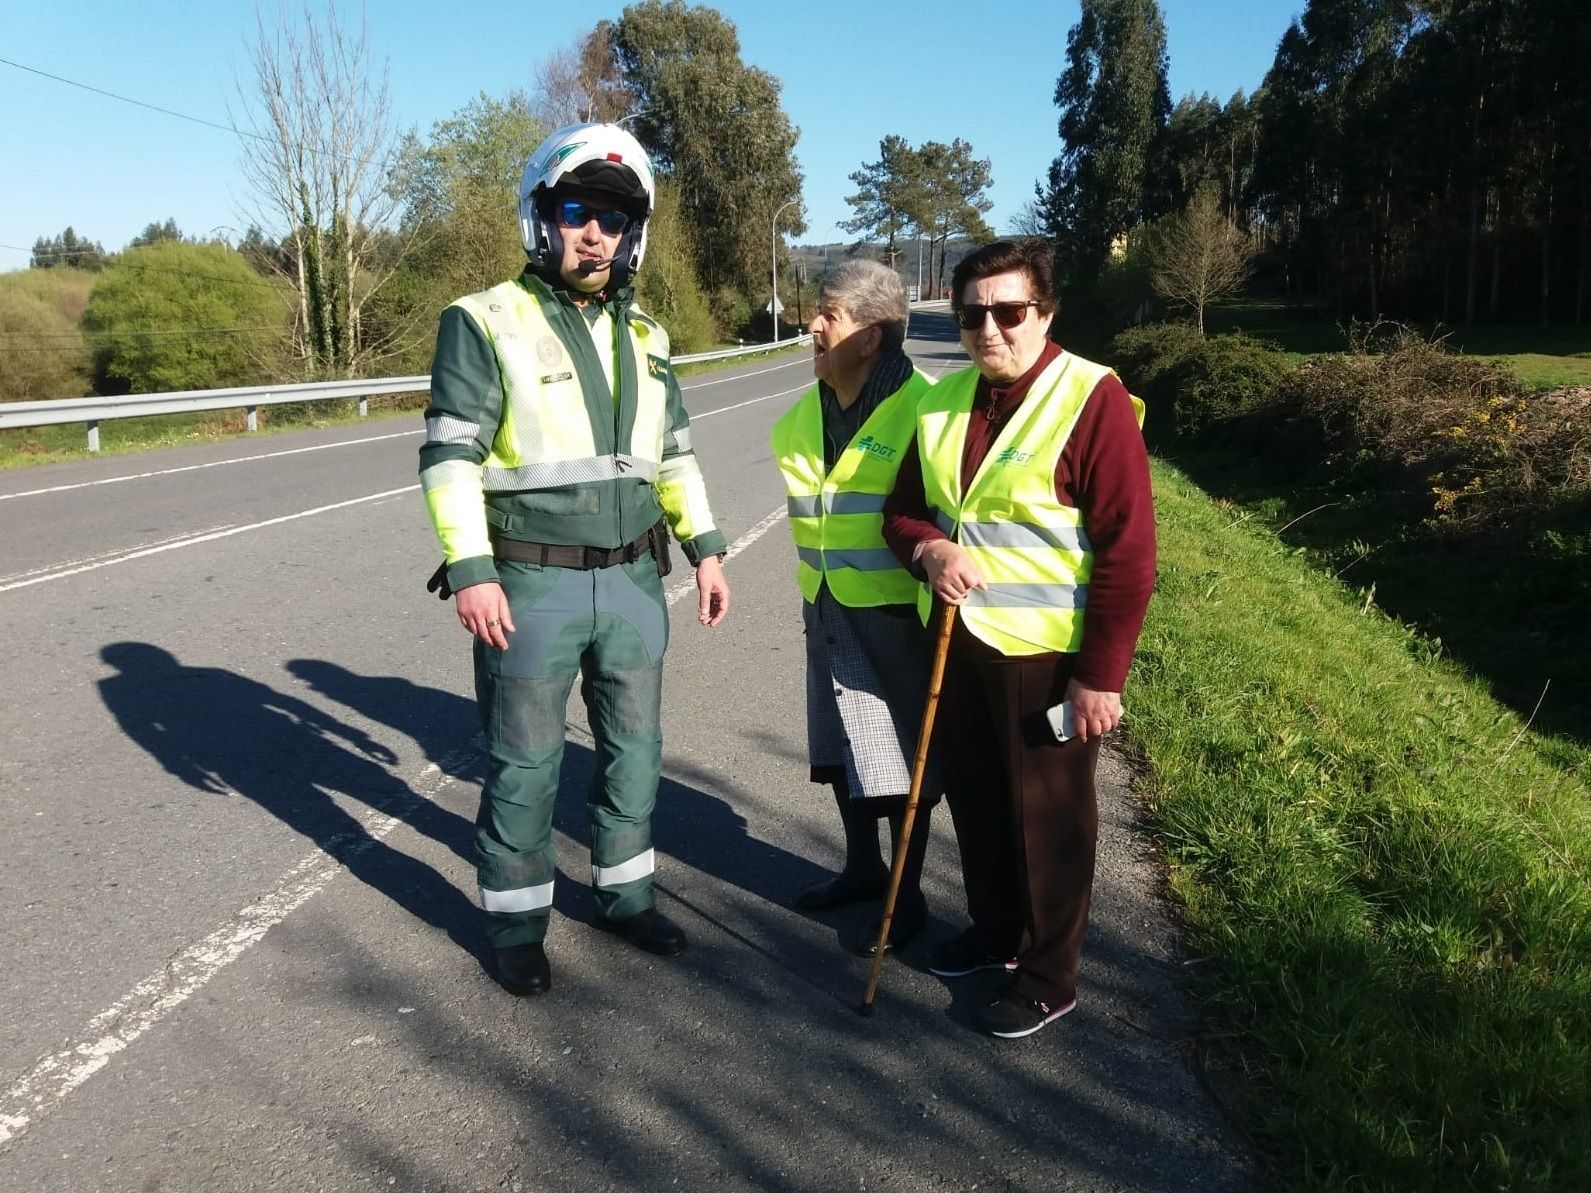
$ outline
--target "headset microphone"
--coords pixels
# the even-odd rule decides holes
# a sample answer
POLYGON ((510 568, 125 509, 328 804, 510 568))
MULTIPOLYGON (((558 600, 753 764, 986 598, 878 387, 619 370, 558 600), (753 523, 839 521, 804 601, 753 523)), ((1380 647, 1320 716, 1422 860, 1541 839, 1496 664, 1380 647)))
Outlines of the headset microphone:
POLYGON ((587 259, 582 259, 577 267, 577 272, 582 276, 587 276, 602 269, 610 267, 623 257, 622 253, 610 258, 597 260, 587 259))

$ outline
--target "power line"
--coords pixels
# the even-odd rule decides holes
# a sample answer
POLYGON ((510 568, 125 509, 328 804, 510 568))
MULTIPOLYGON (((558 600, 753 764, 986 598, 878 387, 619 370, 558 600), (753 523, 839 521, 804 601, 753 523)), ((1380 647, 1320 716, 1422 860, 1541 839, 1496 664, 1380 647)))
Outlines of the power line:
MULTIPOLYGON (((126 96, 16 62, 0 56, 0 63, 54 81, 102 96, 211 128, 259 141, 267 145, 277 145, 273 138, 228 124, 216 122, 126 96)), ((338 153, 312 146, 304 146, 303 150, 315 156, 334 158, 364 167, 371 163, 373 154, 361 158, 338 153)), ((392 155, 390 151, 382 157, 383 165, 392 155)))
POLYGON ((0 63, 33 74, 67 85, 79 88, 99 95, 240 136, 245 136, 269 143, 268 139, 259 134, 238 129, 233 126, 219 123, 135 99, 25 65, 0 56, 0 63))

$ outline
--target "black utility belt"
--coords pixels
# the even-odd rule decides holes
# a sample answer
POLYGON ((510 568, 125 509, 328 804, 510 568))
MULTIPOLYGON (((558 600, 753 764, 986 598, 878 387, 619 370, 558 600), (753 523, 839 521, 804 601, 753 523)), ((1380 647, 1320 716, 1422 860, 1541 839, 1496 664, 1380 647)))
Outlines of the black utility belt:
POLYGON ((494 556, 499 559, 528 564, 588 570, 632 562, 652 553, 651 531, 639 539, 614 549, 584 546, 535 543, 503 538, 493 540, 494 556))
POLYGON ((660 524, 649 529, 633 541, 612 549, 587 546, 538 543, 496 536, 492 540, 494 558, 512 562, 585 570, 597 569, 635 561, 650 556, 657 558, 660 575, 666 575, 668 570, 666 529, 660 524))

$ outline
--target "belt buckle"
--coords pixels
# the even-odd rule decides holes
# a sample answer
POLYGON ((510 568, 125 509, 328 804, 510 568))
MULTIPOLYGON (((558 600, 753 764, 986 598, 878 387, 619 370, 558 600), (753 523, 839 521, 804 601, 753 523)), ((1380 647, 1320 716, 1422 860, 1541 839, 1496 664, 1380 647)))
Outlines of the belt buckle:
POLYGON ((605 549, 589 546, 583 547, 583 558, 582 565, 584 569, 589 570, 596 569, 607 566, 607 557, 608 553, 605 549))

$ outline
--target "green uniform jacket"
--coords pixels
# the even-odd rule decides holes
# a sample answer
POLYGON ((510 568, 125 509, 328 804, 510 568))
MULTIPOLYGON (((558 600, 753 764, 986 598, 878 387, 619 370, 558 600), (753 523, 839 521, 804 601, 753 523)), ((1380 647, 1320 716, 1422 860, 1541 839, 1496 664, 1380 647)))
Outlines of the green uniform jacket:
MULTIPOLYGON (((538 543, 614 548, 637 539, 665 513, 655 485, 643 477, 623 477, 550 488, 485 493, 482 514, 497 536, 538 543)), ((447 461, 464 461, 479 467, 487 459, 502 417, 505 390, 498 359, 484 330, 466 310, 455 304, 442 313, 431 377, 431 403, 426 412, 427 426, 478 427, 471 440, 459 443, 457 435, 430 436, 420 450, 420 472, 447 461)), ((666 361, 636 362, 630 335, 615 334, 615 394, 609 386, 584 316, 566 291, 552 289, 527 269, 517 283, 536 296, 579 379, 599 451, 612 452, 635 409, 638 367, 667 372, 667 428, 661 458, 666 463, 691 455, 689 421, 677 383, 666 361)), ((448 580, 454 590, 499 578, 492 557, 481 555, 448 561, 448 580)), ((681 543, 691 563, 726 550, 725 537, 708 519, 707 527, 681 543)), ((604 304, 617 329, 633 318, 653 322, 633 304, 633 292, 625 287, 604 304)))

